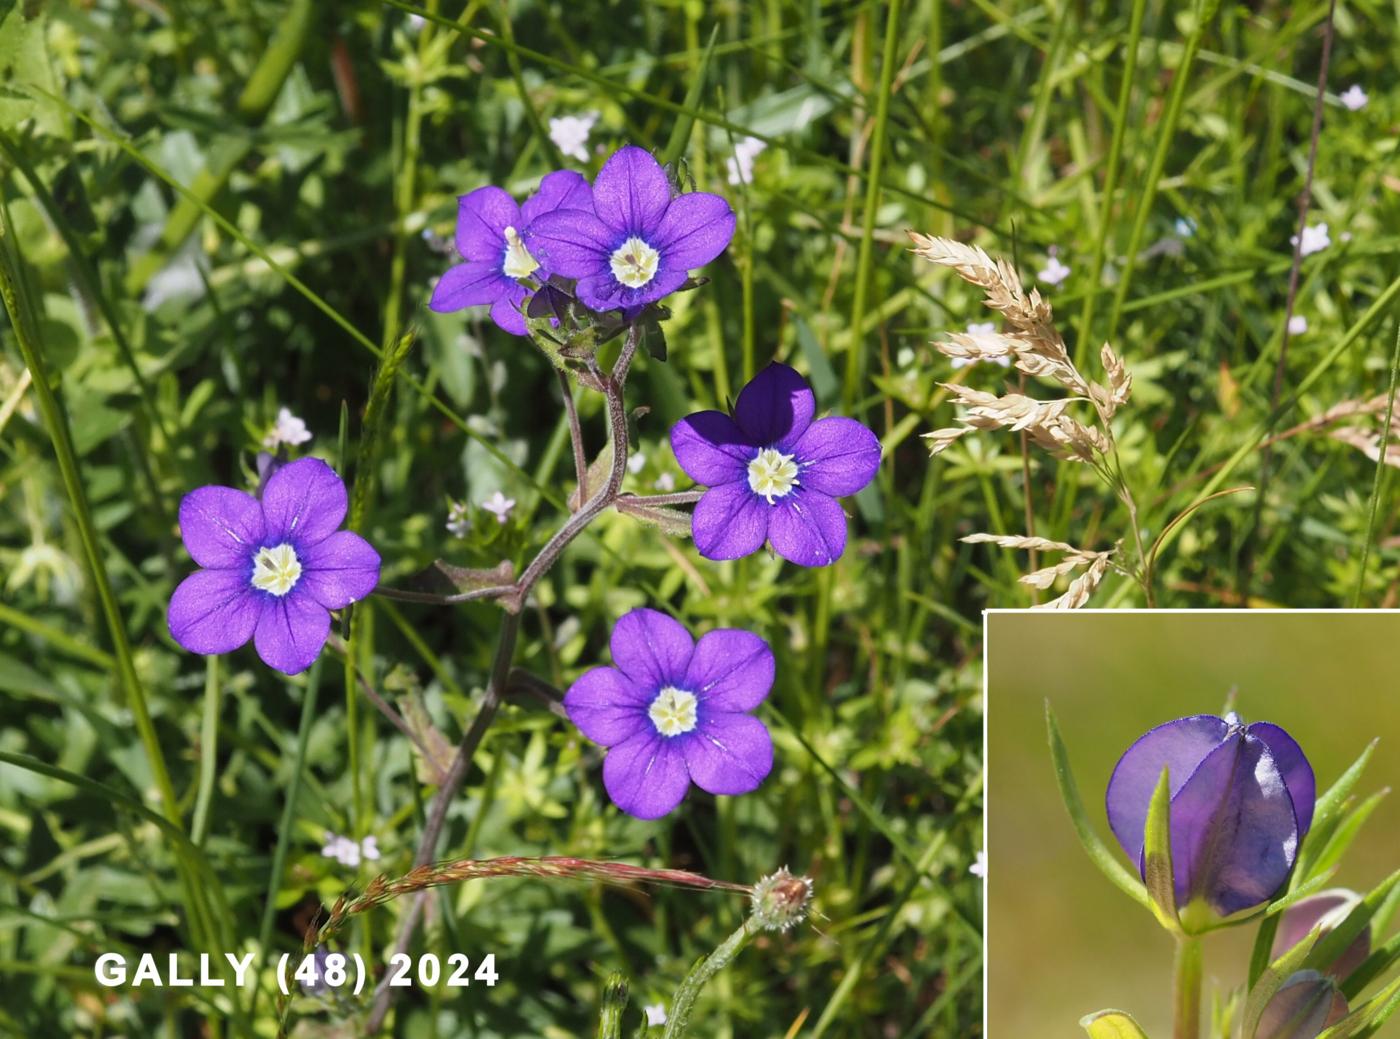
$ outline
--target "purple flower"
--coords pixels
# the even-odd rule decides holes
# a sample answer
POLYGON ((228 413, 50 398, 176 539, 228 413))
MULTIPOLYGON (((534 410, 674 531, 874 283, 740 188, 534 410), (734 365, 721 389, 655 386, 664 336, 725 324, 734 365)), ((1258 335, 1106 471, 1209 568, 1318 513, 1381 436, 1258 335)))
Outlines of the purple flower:
POLYGON ((1290 975, 1266 1004, 1252 1034, 1254 1039, 1314 1039, 1347 1016, 1349 1008, 1345 997, 1332 980, 1313 970, 1302 970, 1290 975))
POLYGON ((773 362, 740 391, 732 417, 717 411, 703 411, 684 418, 671 429, 671 443, 679 465, 695 481, 710 488, 695 506, 691 531, 700 554, 714 560, 735 559, 755 552, 767 539, 778 554, 799 566, 827 566, 844 552, 847 521, 836 497, 857 493, 872 480, 878 468, 882 448, 873 432, 853 419, 832 416, 812 422, 816 400, 806 381, 792 368, 773 362))
POLYGON ((1265 903, 1284 884, 1294 864, 1299 844, 1311 825, 1316 786, 1311 766, 1296 742, 1280 726, 1258 722, 1245 726, 1235 714, 1222 718, 1205 714, 1184 718, 1156 727, 1134 743, 1119 760, 1107 789, 1107 812, 1111 828, 1128 856, 1144 868, 1144 834, 1150 801, 1164 767, 1168 769, 1171 795, 1169 826, 1176 901, 1185 918, 1212 912, 1221 918, 1265 903))
POLYGON ((330 610, 340 609, 368 595, 379 581, 380 557, 366 541, 354 532, 338 530, 348 509, 345 484, 326 463, 310 457, 279 467, 268 479, 260 499, 231 487, 205 486, 186 494, 179 508, 179 523, 184 543, 200 569, 183 580, 172 595, 167 616, 171 636, 187 650, 205 655, 232 652, 252 639, 263 662, 291 675, 309 668, 330 634, 330 610))
POLYGON ((622 309, 629 318, 646 305, 676 291, 686 282, 689 272, 715 259, 728 245, 735 229, 735 216, 726 201, 717 195, 696 192, 672 197, 671 186, 664 169, 647 151, 628 145, 611 155, 595 179, 590 209, 560 209, 532 220, 524 236, 529 247, 552 271, 577 280, 576 296, 595 312, 622 309))
POLYGON ((591 210, 592 204, 588 183, 579 173, 559 170, 544 177, 536 193, 519 207, 506 191, 487 185, 459 198, 456 249, 467 262, 449 268, 438 281, 428 307, 436 312, 450 312, 474 305, 491 304, 490 316, 497 326, 514 335, 528 334, 521 307, 534 290, 523 279, 542 283, 550 272, 547 266, 527 249, 522 238, 527 224, 551 211, 581 207, 591 210))
MULTIPOLYGON (((1298 901, 1282 913, 1270 957, 1273 961, 1308 936, 1314 928, 1321 926, 1321 933, 1325 935, 1339 926, 1362 899, 1361 895, 1348 889, 1340 888, 1326 890, 1298 901)), ((1339 979, 1345 979, 1366 959, 1371 950, 1371 928, 1369 922, 1349 947, 1331 964, 1326 966, 1326 973, 1339 979)))
POLYGON ((774 678, 774 657, 767 643, 753 633, 738 629, 716 629, 695 641, 680 623, 663 613, 639 607, 620 618, 610 638, 614 667, 597 667, 585 673, 569 688, 563 703, 570 718, 588 739, 608 748, 602 775, 610 798, 622 810, 641 819, 656 819, 672 811, 685 796, 692 780, 711 794, 736 795, 755 790, 771 770, 774 749, 766 726, 748 713, 767 697, 774 678))

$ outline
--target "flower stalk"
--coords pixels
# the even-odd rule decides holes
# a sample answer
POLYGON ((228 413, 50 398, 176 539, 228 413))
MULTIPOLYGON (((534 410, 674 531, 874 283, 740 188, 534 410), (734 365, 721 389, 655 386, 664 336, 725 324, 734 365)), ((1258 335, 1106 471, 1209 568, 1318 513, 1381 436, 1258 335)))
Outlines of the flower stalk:
POLYGON ((1178 936, 1174 973, 1174 1016, 1173 1039, 1199 1039, 1200 1033, 1203 963, 1201 938, 1184 935, 1178 936))

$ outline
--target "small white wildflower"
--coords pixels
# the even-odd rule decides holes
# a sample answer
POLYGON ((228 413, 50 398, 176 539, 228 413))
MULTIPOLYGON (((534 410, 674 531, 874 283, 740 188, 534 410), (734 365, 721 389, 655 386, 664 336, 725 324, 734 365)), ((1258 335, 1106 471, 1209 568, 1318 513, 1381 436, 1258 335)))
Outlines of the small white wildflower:
POLYGON ((1197 225, 1194 219, 1186 217, 1178 217, 1174 222, 1173 227, 1174 231, 1179 238, 1186 238, 1193 237, 1197 229, 1197 225))
POLYGON ((549 136, 561 153, 580 162, 587 162, 589 158, 587 143, 593 126, 599 117, 598 112, 590 112, 580 116, 565 116, 550 118, 549 123, 549 136))
POLYGON ((343 865, 354 868, 358 866, 361 858, 361 849, 359 844, 346 837, 326 831, 326 842, 321 851, 322 856, 335 859, 343 865))
POLYGON ((646 1027, 655 1027, 664 1026, 668 1020, 665 1008, 663 1004, 650 1004, 643 1007, 646 1018, 646 1027))
POLYGON ((1060 261, 1057 255, 1057 251, 1053 246, 1049 252, 1049 257, 1045 268, 1037 273, 1038 280, 1049 285, 1056 286, 1063 282, 1071 273, 1071 269, 1060 261))
POLYGON ((752 137, 745 137, 736 143, 733 155, 726 160, 728 181, 732 185, 752 183, 754 159, 767 147, 765 141, 752 137))
POLYGON ((381 855, 377 845, 377 839, 373 834, 362 839, 360 847, 361 853, 365 860, 376 861, 380 859, 381 855))
POLYGON ((659 491, 668 492, 674 491, 676 484, 675 478, 673 474, 669 472, 664 472, 653 482, 653 487, 659 491))
POLYGON ((646 466, 646 457, 644 453, 640 452, 636 452, 628 457, 626 464, 627 471, 634 475, 640 472, 646 466))
POLYGON ((295 415, 285 406, 279 409, 273 429, 263 438, 263 446, 274 450, 282 444, 296 446, 313 439, 304 421, 295 415))
POLYGON ((1351 111, 1356 111, 1366 106, 1369 99, 1365 91, 1357 84, 1352 84, 1340 97, 1341 103, 1351 111))
POLYGON ((987 875, 986 852, 980 849, 976 854, 974 863, 969 868, 969 873, 985 880, 987 875))
POLYGON ((1294 315, 1289 318, 1287 325, 1289 335, 1300 335, 1308 331, 1308 322, 1305 316, 1301 315, 1294 315))
POLYGON ((492 496, 482 503, 482 508, 495 515, 498 522, 504 526, 517 502, 513 499, 506 498, 501 491, 497 490, 492 496))
POLYGON ((468 505, 465 501, 461 502, 451 501, 449 505, 449 512, 446 527, 451 534, 459 539, 465 538, 471 527, 468 509, 468 505))
MULTIPOLYGON (((1300 252, 1304 257, 1323 250, 1331 245, 1327 223, 1323 222, 1316 225, 1305 227, 1303 231, 1300 252)), ((1298 245, 1299 241, 1298 235, 1292 235, 1290 239, 1290 244, 1298 245)))

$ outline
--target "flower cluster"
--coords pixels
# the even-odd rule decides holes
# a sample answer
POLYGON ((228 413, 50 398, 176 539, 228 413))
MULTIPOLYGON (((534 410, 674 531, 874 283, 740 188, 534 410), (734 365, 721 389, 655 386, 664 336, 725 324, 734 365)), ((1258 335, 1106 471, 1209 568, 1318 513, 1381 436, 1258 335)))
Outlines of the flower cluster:
POLYGON ((575 282, 569 293, 596 313, 620 310, 628 321, 687 282, 690 272, 714 260, 728 245, 735 230, 735 215, 723 197, 701 192, 675 194, 666 171, 648 151, 627 145, 610 156, 591 186, 578 172, 558 171, 546 176, 535 193, 519 205, 500 187, 482 187, 460 198, 456 242, 465 262, 449 269, 439 280, 429 305, 434 311, 447 312, 489 303, 492 320, 505 331, 522 336, 529 333, 523 306, 554 274, 575 282))

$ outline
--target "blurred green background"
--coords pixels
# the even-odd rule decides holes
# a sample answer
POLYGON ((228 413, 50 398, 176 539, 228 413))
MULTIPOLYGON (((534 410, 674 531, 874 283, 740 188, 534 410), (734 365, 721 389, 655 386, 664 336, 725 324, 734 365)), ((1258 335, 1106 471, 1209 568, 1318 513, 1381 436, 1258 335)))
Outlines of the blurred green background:
MULTIPOLYGON (((1067 1039, 1084 1035, 1076 1023, 1083 1014, 1109 1007, 1127 1010, 1151 1036, 1170 1035, 1172 940, 1151 917, 1108 883, 1080 848, 1055 786, 1046 739, 1044 704, 1048 698, 1059 721, 1082 796, 1103 836, 1116 849, 1101 804, 1114 763, 1131 742, 1155 724, 1194 713, 1219 713, 1231 688, 1237 690, 1236 710, 1247 720, 1279 723, 1297 739, 1315 768, 1319 792, 1329 786, 1375 736, 1382 741, 1356 791, 1360 797, 1400 782, 1400 698, 1399 620, 1394 615, 1257 613, 1106 614, 993 613, 988 616, 988 1036, 1067 1039)), ((1400 805, 1387 798, 1343 861, 1333 885, 1366 890, 1395 869, 1400 805)), ((1255 927, 1246 925, 1212 935, 1205 942, 1206 995, 1243 983, 1255 927)), ((1400 1033, 1393 1022, 1380 1035, 1400 1033)))

